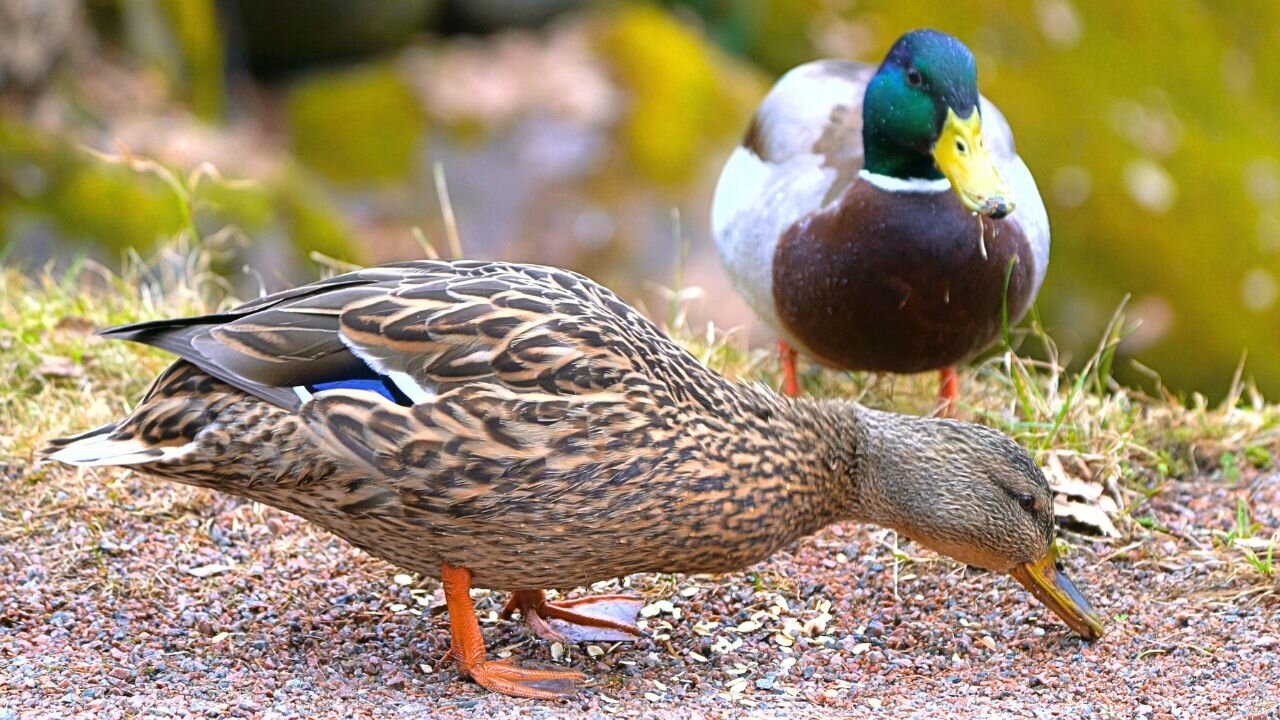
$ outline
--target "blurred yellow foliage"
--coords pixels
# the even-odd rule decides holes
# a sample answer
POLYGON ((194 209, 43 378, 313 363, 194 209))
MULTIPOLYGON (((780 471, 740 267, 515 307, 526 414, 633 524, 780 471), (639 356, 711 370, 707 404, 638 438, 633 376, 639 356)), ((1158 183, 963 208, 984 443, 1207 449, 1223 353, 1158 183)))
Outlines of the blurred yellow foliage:
POLYGON ((299 159, 331 180, 344 183, 390 181, 404 178, 413 170, 420 155, 420 143, 425 142, 425 116, 414 94, 393 67, 372 65, 313 75, 292 88, 286 102, 293 147, 299 159))
POLYGON ((72 167, 60 178, 47 199, 51 216, 72 236, 93 237, 117 250, 129 248, 146 248, 178 231, 183 225, 183 217, 176 198, 168 187, 155 178, 141 178, 127 168, 91 160, 72 167))
POLYGON ((624 7, 609 20, 600 41, 603 54, 610 60, 623 85, 631 94, 631 107, 619 131, 629 159, 640 173, 661 183, 676 184, 687 180, 699 169, 713 139, 742 130, 740 120, 763 91, 762 84, 745 78, 741 72, 727 72, 727 65, 705 41, 700 34, 680 23, 670 14, 653 6, 641 4, 624 7))
POLYGON ((224 98, 222 37, 219 33, 214 0, 161 0, 164 11, 175 33, 182 59, 182 84, 196 114, 206 119, 216 118, 222 111, 224 98))
MULTIPOLYGON (((207 120, 216 119, 222 111, 225 102, 223 38, 219 30, 215 0, 118 0, 125 30, 124 41, 130 50, 164 75, 177 96, 182 97, 196 114, 207 120)), ((112 2, 101 2, 102 7, 112 7, 112 2)))
MULTIPOLYGON (((0 199, 11 188, 12 205, 5 203, 7 212, 49 217, 65 235, 78 241, 93 240, 113 250, 150 247, 157 239, 171 235, 182 227, 183 219, 178 200, 164 183, 153 177, 141 177, 124 167, 105 162, 57 138, 38 133, 22 125, 0 120, 0 199)), ((0 232, 0 245, 9 238, 0 232)))
POLYGON ((337 212, 317 181, 299 168, 293 167, 286 171, 274 191, 274 202, 286 232, 299 256, 305 258, 313 251, 344 261, 362 261, 365 255, 353 240, 356 236, 341 214, 337 212))

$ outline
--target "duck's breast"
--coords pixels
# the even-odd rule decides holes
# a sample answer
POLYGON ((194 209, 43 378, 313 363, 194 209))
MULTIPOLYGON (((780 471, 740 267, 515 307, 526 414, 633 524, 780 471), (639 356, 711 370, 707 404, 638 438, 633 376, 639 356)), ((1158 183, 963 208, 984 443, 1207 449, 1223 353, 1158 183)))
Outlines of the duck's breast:
POLYGON ((1012 219, 994 220, 968 212, 950 189, 933 192, 890 192, 860 178, 834 208, 806 217, 786 230, 778 242, 773 260, 772 287, 777 316, 786 333, 805 351, 824 363, 838 368, 909 373, 945 367, 967 360, 993 342, 1000 334, 1007 287, 1008 323, 1016 323, 1026 311, 1042 273, 1023 227, 1012 219))

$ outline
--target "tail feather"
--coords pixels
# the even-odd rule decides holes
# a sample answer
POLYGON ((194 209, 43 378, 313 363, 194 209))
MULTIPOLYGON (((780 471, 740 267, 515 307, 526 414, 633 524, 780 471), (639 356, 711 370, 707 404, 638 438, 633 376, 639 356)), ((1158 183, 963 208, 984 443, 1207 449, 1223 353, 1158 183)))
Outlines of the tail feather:
POLYGON ((49 456, 74 443, 109 434, 115 431, 119 425, 119 422, 115 422, 71 436, 50 440, 48 446, 42 449, 39 454, 49 456))
POLYGON ((119 424, 114 423, 77 435, 52 441, 40 452, 49 460, 79 466, 109 466, 147 464, 177 459, 194 449, 194 443, 171 446, 153 446, 145 444, 135 437, 126 439, 113 436, 119 424))
MULTIPOLYGON (((60 439, 51 443, 42 453, 53 461, 73 465, 91 466, 96 465, 144 465, 150 462, 161 462, 175 460, 195 449, 195 443, 163 447, 149 446, 135 438, 121 439, 102 433, 100 428, 82 436, 60 439)), ((106 425, 106 429, 115 429, 110 425, 106 425)))
POLYGON ((190 363, 179 360, 158 376, 133 412, 123 419, 77 435, 51 441, 41 454, 51 461, 83 466, 132 465, 177 461, 197 450, 196 435, 210 422, 211 414, 227 400, 227 388, 190 363))

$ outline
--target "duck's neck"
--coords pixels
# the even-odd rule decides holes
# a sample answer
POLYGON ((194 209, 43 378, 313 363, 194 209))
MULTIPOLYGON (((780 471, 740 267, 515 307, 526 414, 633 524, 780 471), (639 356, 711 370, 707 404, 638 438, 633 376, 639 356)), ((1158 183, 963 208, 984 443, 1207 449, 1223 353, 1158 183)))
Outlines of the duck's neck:
POLYGON ((937 138, 935 110, 931 103, 921 103, 913 99, 911 91, 902 83, 895 82, 892 74, 881 71, 874 76, 868 85, 863 100, 863 125, 862 134, 865 171, 870 173, 903 180, 936 180, 944 177, 926 146, 932 144, 928 137, 937 138))
POLYGON ((779 547, 841 520, 865 522, 888 527, 900 527, 905 519, 900 493, 911 489, 901 487, 891 434, 883 427, 895 417, 844 401, 780 398, 773 395, 762 432, 754 433, 760 446, 753 450, 761 458, 747 484, 761 491, 755 502, 770 505, 771 532, 777 534, 779 547))
POLYGON ((911 489, 902 487, 902 476, 897 470, 896 452, 892 440, 894 434, 886 431, 885 424, 902 417, 869 409, 851 402, 802 398, 790 401, 790 421, 801 441, 808 444, 808 473, 816 486, 823 487, 829 499, 816 514, 827 524, 842 521, 856 521, 897 528, 903 520, 902 493, 911 489))
POLYGON ((928 154, 923 154, 896 144, 890 139, 884 136, 883 131, 873 130, 864 130, 864 169, 870 173, 902 180, 939 180, 945 177, 937 168, 934 158, 928 154))

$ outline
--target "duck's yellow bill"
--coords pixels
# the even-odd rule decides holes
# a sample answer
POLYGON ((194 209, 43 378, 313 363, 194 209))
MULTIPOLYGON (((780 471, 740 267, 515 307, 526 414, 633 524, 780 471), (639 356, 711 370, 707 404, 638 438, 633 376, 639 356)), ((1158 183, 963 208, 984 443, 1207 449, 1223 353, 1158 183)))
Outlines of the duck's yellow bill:
POLYGON ((1104 626, 1101 618, 1065 575, 1058 568, 1058 555, 1056 547, 1052 547, 1041 560, 1016 566, 1009 572, 1038 599, 1064 620, 1071 629, 1085 639, 1092 640, 1100 638, 1104 632, 1104 626))
POLYGON ((949 107, 946 120, 939 138, 932 151, 937 166, 948 179, 962 202, 970 210, 999 220, 1015 210, 1011 192, 999 174, 982 140, 981 117, 976 107, 963 120, 949 107))

